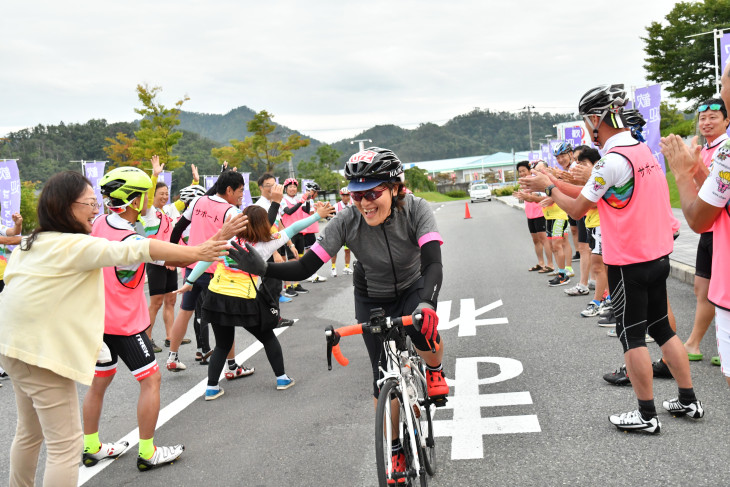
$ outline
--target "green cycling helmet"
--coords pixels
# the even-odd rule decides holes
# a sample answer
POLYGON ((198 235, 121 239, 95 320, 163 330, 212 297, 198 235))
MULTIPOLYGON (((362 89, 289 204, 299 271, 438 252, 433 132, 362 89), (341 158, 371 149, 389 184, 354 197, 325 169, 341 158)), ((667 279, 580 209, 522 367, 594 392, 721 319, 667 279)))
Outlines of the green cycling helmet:
POLYGON ((149 190, 152 186, 152 182, 150 178, 143 170, 133 167, 121 167, 112 170, 105 174, 99 182, 100 191, 106 200, 107 207, 112 208, 125 207, 136 198, 149 190))

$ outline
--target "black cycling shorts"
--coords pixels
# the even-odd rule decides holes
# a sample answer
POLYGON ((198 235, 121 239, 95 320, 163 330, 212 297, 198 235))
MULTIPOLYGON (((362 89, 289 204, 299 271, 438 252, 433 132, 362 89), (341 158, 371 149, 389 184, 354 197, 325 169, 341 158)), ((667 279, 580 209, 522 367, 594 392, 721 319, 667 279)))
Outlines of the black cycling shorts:
POLYGON ((165 266, 161 266, 153 264, 147 264, 146 269, 149 292, 149 296, 162 295, 178 290, 178 276, 177 269, 173 270, 169 270, 165 266))
MULTIPOLYGON (((191 291, 184 293, 181 304, 181 309, 187 311, 195 311, 196 307, 196 303, 202 294, 203 294, 207 291, 209 283, 213 275, 206 272, 201 275, 194 283, 191 291)), ((186 280, 192 271, 192 270, 186 267, 185 274, 186 280)))
MULTIPOLYGON (((423 278, 421 278, 401 294, 393 299, 385 300, 366 297, 355 292, 355 307, 356 319, 360 323, 369 321, 371 310, 375 308, 383 308, 387 317, 398 317, 412 314, 421 301, 421 291, 423 287, 423 278)), ((379 390, 377 386, 377 381, 381 376, 378 368, 383 347, 382 341, 376 335, 362 334, 371 362, 373 377, 373 395, 377 398, 379 394, 379 390)), ((424 336, 412 326, 404 327, 415 348, 422 351, 430 350, 430 346, 424 336)), ((435 341, 441 343, 441 336, 437 334, 435 341)))
POLYGON ((577 221, 573 219, 569 216, 568 218, 568 222, 570 226, 577 226, 577 221))
POLYGON ((696 256, 696 269, 695 276, 707 279, 711 278, 712 259, 713 249, 713 232, 705 232, 700 235, 696 256))
POLYGON ((542 216, 535 218, 528 218, 527 220, 529 232, 532 234, 538 233, 546 231, 546 219, 542 216))
POLYGON ((134 335, 128 336, 105 334, 103 336, 103 340, 109 348, 112 357, 111 361, 103 363, 97 363, 95 367, 95 377, 106 377, 114 375, 116 372, 118 360, 120 357, 136 379, 140 381, 150 376, 159 371, 159 369, 152 346, 152 344, 146 333, 143 331, 134 335))
POLYGON ((669 258, 666 256, 652 261, 621 266, 607 265, 607 275, 611 299, 616 320, 616 332, 625 353, 630 349, 646 346, 645 335, 648 333, 660 347, 676 334, 669 325, 666 283, 670 270, 669 258))
POLYGON ((577 221, 578 233, 578 242, 581 243, 587 243, 589 242, 588 237, 588 233, 585 224, 585 216, 577 221))

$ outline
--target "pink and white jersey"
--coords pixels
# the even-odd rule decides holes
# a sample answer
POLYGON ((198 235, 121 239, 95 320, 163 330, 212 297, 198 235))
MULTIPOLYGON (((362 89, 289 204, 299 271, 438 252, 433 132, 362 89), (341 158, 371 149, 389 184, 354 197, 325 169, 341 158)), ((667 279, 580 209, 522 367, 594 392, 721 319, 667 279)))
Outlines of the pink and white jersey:
POLYGON ((285 194, 281 202, 281 220, 285 227, 288 227, 295 222, 310 216, 306 213, 305 213, 301 206, 295 211, 290 216, 283 212, 283 207, 290 208, 294 207, 301 202, 301 196, 299 195, 292 197, 285 194))
POLYGON ((730 243, 730 139, 716 150, 713 158, 711 172, 699 192, 698 197, 712 206, 721 208, 721 212, 715 221, 713 229, 714 234, 713 239, 712 274, 708 295, 709 300, 715 305, 726 310, 730 310, 730 243))
POLYGON ((542 208, 539 203, 527 201, 524 201, 524 207, 527 219, 531 219, 544 217, 543 213, 542 208))

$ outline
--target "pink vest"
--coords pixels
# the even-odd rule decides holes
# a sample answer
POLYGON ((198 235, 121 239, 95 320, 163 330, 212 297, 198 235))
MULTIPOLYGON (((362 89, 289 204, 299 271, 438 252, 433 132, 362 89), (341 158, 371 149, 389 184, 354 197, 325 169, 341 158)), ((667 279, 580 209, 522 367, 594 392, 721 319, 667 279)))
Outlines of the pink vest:
MULTIPOLYGON (((187 244, 191 246, 199 245, 209 239, 220 230, 224 222, 225 214, 233 205, 226 202, 222 202, 216 201, 207 196, 202 196, 196 201, 192 211, 192 217, 190 227, 190 233, 187 244)), ((217 263, 213 262, 205 272, 214 274, 217 263)), ((195 262, 187 268, 195 268, 195 262)))
POLYGON ((158 229, 156 233, 148 235, 148 238, 152 238, 160 241, 169 242, 173 228, 173 222, 172 218, 163 211, 155 208, 156 216, 160 221, 158 229))
MULTIPOLYGON (((317 220, 311 225, 305 229, 300 232, 303 234, 311 234, 318 233, 319 231, 319 220, 317 220)), ((303 212, 305 214, 305 218, 310 216, 311 215, 303 212)), ((313 202, 310 202, 310 207, 313 208, 313 202)))
POLYGON ((597 203, 600 216, 604 263, 611 265, 626 265, 651 261, 670 254, 673 250, 672 214, 668 189, 664 173, 646 144, 639 143, 632 146, 621 146, 610 149, 608 153, 615 153, 624 157, 632 167, 633 177, 633 192, 628 196, 629 201, 622 200, 620 209, 614 201, 619 201, 621 197, 604 195, 597 203))
MULTIPOLYGON (((293 214, 289 215, 282 212, 281 220, 285 227, 289 228, 288 227, 295 222, 308 217, 309 215, 303 211, 301 205, 293 214)), ((299 203, 292 203, 289 198, 285 198, 284 201, 287 207, 292 207, 299 203)), ((305 233, 304 231, 300 233, 305 233)))
MULTIPOLYGON (((122 283, 119 279, 115 267, 103 267, 105 294, 105 326, 104 333, 115 335, 130 336, 144 331, 149 325, 149 313, 144 291, 145 264, 141 264, 128 283, 122 283)), ((102 215, 94 221, 91 235, 113 241, 123 241, 136 233, 129 229, 119 229, 111 226, 107 221, 108 215, 102 215)))
POLYGON ((524 201, 524 207, 527 219, 532 219, 542 217, 544 216, 542 209, 538 203, 534 202, 524 201))
POLYGON ((728 274, 728 270, 730 270, 730 202, 722 210, 714 224, 713 231, 712 277, 710 283, 708 294, 708 298, 711 303, 726 310, 730 310, 730 280, 728 274))

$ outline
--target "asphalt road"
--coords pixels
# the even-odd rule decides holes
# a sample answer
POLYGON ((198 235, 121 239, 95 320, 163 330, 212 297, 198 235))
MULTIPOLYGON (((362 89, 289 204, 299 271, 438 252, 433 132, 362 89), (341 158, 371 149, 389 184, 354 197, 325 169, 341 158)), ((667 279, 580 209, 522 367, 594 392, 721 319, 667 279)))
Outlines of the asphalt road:
MULTIPOLYGON (((464 202, 432 205, 444 240, 444 284, 439 307, 441 333, 445 342, 445 372, 451 383, 451 402, 437 413, 437 471, 431 486, 534 485, 663 485, 680 483, 728 485, 730 473, 721 452, 726 448, 730 411, 725 405, 729 392, 719 369, 708 362, 716 350, 712 329, 702 344, 705 360, 691 365, 697 395, 705 403, 706 417, 698 421, 672 417, 661 410, 661 400, 677 395, 674 380, 658 379, 654 385, 662 430, 659 436, 621 433, 607 421, 608 415, 637 408, 631 388, 611 386, 600 377, 622 364, 621 346, 592 320, 579 317, 588 299, 564 295, 563 288, 548 288, 546 277, 525 271, 535 262, 523 213, 496 202, 469 205, 472 219, 464 219, 464 202)), ((312 292, 282 306, 283 315, 299 321, 280 335, 288 372, 298 383, 288 391, 276 391, 274 374, 261 350, 244 362, 257 368, 253 376, 230 382, 221 381, 226 394, 212 403, 203 401, 200 382, 206 378, 206 367, 195 364, 193 345, 182 346, 181 357, 190 370, 175 374, 163 370, 162 405, 166 422, 157 429, 155 440, 158 445, 183 443, 187 450, 176 464, 141 474, 135 468, 136 447, 92 476, 85 485, 374 486, 376 482, 369 362, 359 337, 344 339, 342 347, 351 365, 327 371, 323 331, 326 326, 354 323, 351 276, 341 276, 323 283, 306 285, 312 292)), ((117 440, 135 430, 138 386, 123 365, 105 400, 101 440, 117 440)), ((14 432, 15 410, 11 382, 5 380, 0 397, 0 478, 8 478, 8 449, 14 432)), ((694 298, 691 287, 670 278, 667 286, 682 338, 688 337, 694 313, 694 298)), ((237 352, 242 353, 255 341, 243 330, 237 331, 237 352)), ((163 339, 160 318, 153 333, 159 344, 163 339)), ((652 357, 659 357, 658 346, 649 344, 652 357)), ((164 367, 165 354, 158 354, 158 362, 164 367)), ((319 272, 329 276, 328 265, 319 272)))

